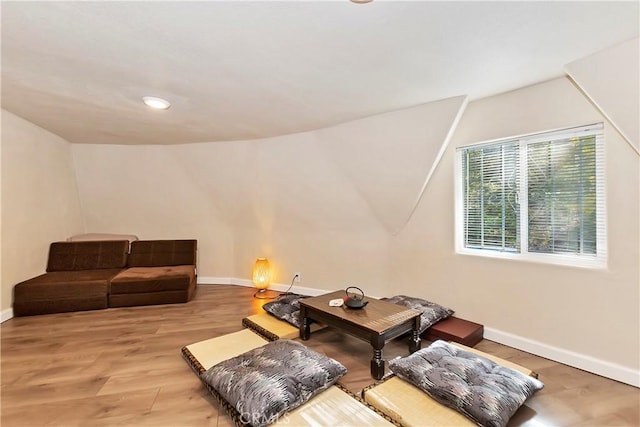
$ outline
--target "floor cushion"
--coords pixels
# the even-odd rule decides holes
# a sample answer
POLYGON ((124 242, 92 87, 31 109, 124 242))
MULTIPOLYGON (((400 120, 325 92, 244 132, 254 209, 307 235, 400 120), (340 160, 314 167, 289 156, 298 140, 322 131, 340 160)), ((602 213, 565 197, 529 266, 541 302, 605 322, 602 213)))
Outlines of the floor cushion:
POLYGON ((439 402, 460 412, 483 426, 492 427, 505 427, 511 417, 522 404, 535 393, 543 388, 543 384, 538 380, 511 368, 500 365, 489 359, 439 340, 407 357, 394 359, 389 362, 389 367, 392 372, 411 383, 439 402))
POLYGON ((454 312, 453 310, 448 308, 424 299, 402 295, 397 295, 390 298, 382 298, 382 300, 417 310, 421 312, 421 319, 420 332, 421 334, 436 323, 451 316, 454 312))
POLYGON ((202 380, 216 391, 240 413, 246 415, 251 414, 251 424, 257 427, 261 427, 276 421, 286 412, 293 410, 330 386, 346 373, 346 368, 335 360, 313 350, 298 342, 290 340, 278 340, 219 363, 207 370, 202 376, 202 380))

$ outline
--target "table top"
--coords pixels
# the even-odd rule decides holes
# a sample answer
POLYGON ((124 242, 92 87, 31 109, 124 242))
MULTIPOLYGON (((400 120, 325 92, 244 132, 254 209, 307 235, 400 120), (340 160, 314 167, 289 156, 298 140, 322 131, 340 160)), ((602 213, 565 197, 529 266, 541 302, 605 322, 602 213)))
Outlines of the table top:
POLYGON ((341 320, 367 329, 382 334, 387 330, 416 317, 420 315, 420 311, 408 308, 395 304, 369 297, 364 297, 368 303, 364 308, 358 309, 351 309, 343 305, 339 307, 335 307, 329 306, 329 301, 335 299, 342 299, 345 295, 345 291, 341 290, 315 297, 300 299, 300 305, 329 315, 341 320))

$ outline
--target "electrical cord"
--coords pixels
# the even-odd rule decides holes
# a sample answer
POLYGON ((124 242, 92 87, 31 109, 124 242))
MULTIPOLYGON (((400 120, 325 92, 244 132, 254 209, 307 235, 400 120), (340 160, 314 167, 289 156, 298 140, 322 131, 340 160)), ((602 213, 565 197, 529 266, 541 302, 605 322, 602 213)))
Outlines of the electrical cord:
POLYGON ((298 274, 295 274, 292 279, 289 287, 285 292, 280 294, 278 297, 279 298, 289 295, 294 295, 295 293, 289 291, 292 289, 293 284, 295 280, 298 276, 298 274))
POLYGON ((254 298, 259 299, 279 299, 285 296, 290 295, 296 295, 295 293, 291 292, 290 291, 296 278, 300 275, 296 274, 295 274, 291 281, 291 283, 288 289, 283 293, 273 296, 266 294, 266 292, 270 290, 265 289, 257 292, 254 294, 254 298))

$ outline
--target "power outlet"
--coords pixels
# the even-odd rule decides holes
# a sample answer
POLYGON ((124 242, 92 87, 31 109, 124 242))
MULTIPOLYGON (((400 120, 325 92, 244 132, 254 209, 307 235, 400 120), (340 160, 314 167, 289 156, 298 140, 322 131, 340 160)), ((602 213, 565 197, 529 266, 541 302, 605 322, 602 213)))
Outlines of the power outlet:
POLYGON ((297 282, 301 282, 301 273, 299 272, 295 272, 294 275, 294 281, 297 282))

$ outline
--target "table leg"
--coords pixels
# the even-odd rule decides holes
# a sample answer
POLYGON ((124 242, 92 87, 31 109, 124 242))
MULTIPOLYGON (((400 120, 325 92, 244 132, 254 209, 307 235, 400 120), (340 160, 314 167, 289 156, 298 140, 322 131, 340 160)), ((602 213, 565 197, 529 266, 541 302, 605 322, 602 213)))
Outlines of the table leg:
POLYGON ((421 338, 419 333, 420 325, 420 317, 417 317, 412 332, 412 336, 409 342, 409 349, 410 353, 412 353, 418 350, 420 350, 421 346, 421 338))
POLYGON ((379 380, 384 376, 385 368, 385 363, 382 357, 382 348, 378 349, 374 348, 373 353, 373 357, 371 361, 371 375, 374 379, 379 380))
POLYGON ((305 308, 301 307, 300 314, 300 322, 299 335, 302 340, 308 340, 310 336, 310 324, 311 322, 309 318, 307 317, 305 308))

